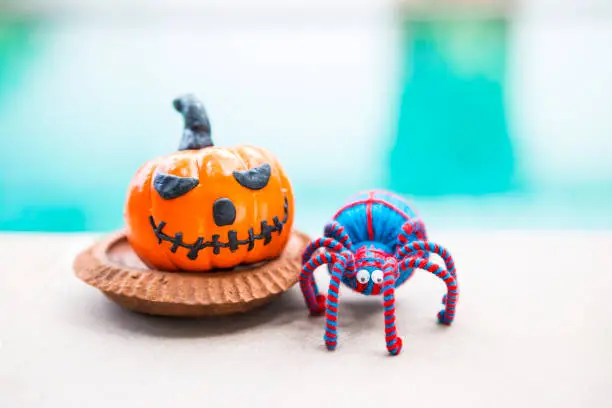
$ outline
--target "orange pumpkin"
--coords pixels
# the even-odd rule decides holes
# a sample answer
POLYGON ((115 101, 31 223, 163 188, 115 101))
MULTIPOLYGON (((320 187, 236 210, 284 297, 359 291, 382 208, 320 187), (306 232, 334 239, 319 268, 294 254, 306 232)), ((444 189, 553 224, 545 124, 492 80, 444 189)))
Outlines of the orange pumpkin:
POLYGON ((129 186, 124 214, 127 227, 127 237, 136 254, 150 267, 167 270, 205 271, 217 268, 230 268, 240 264, 254 263, 279 256, 288 241, 293 221, 293 197, 291 185, 279 162, 271 153, 261 148, 245 145, 227 148, 213 146, 210 134, 210 126, 204 107, 195 97, 188 95, 174 100, 174 107, 184 115, 185 125, 179 151, 147 162, 136 173, 129 186))

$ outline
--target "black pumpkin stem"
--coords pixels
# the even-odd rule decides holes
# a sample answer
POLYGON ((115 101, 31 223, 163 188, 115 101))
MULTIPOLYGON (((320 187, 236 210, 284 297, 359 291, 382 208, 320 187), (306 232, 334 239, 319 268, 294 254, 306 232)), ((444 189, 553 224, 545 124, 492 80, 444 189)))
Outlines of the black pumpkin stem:
POLYGON ((187 94, 174 99, 173 104, 174 108, 184 116, 184 128, 182 138, 179 146, 179 150, 193 150, 213 146, 211 135, 211 126, 206 112, 202 103, 198 98, 191 94, 187 94))

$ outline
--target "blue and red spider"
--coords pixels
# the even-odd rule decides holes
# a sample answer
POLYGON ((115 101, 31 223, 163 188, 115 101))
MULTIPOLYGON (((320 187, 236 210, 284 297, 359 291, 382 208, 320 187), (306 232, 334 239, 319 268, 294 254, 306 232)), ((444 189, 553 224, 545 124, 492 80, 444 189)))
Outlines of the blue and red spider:
POLYGON ((324 340, 328 350, 335 350, 338 340, 337 326, 340 282, 363 295, 383 295, 383 302, 386 346, 390 354, 398 355, 402 348, 402 340, 397 334, 395 319, 395 290, 413 275, 415 268, 428 271, 444 281, 448 290, 442 301, 444 307, 438 314, 438 322, 449 326, 454 320, 459 291, 453 258, 445 248, 428 240, 424 224, 413 209, 403 198, 384 191, 369 191, 357 195, 354 200, 340 209, 324 230, 324 237, 311 241, 304 251, 300 279, 300 286, 310 313, 315 316, 325 313, 326 319, 324 340), (319 293, 313 274, 316 268, 326 263, 331 277, 327 297, 319 293), (429 254, 438 254, 444 262, 445 268, 429 261, 429 254))

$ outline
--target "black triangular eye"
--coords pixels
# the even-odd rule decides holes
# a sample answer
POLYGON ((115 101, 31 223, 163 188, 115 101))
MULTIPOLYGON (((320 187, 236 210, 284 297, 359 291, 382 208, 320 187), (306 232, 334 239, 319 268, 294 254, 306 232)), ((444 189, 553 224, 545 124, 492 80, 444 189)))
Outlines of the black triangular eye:
POLYGON ((187 177, 180 177, 168 174, 161 173, 157 173, 154 178, 153 184, 155 189, 163 199, 168 200, 176 198, 184 195, 196 187, 199 183, 198 179, 187 177))
POLYGON ((245 171, 234 171, 233 174, 234 177, 240 185, 246 188, 253 190, 259 190, 264 188, 268 184, 271 174, 271 166, 267 163, 245 171))

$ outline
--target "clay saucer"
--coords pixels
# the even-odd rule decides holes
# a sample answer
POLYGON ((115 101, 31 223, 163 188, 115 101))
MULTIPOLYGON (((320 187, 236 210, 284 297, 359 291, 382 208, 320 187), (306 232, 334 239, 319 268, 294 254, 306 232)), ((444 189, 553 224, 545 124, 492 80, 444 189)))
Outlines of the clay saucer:
POLYGON ((77 256, 74 263, 74 269, 77 276, 86 283, 100 290, 110 299, 123 307, 136 312, 154 315, 177 316, 197 316, 224 315, 247 311, 267 303, 297 283, 301 268, 301 255, 309 240, 305 234, 293 231, 287 246, 279 258, 267 262, 230 269, 202 273, 186 272, 167 272, 147 268, 134 253, 128 242, 124 232, 117 232, 88 248, 77 256))

